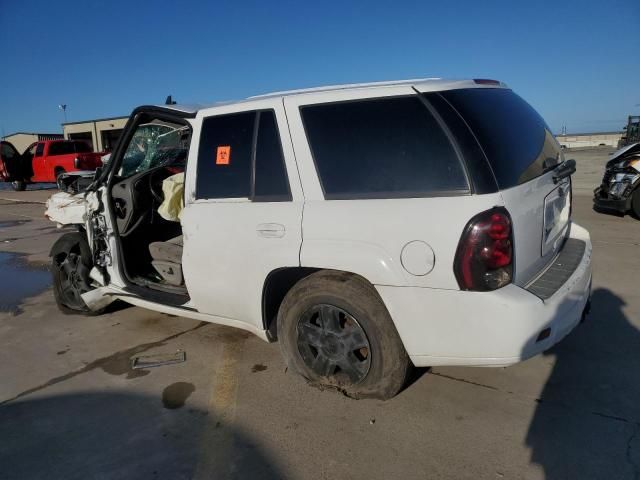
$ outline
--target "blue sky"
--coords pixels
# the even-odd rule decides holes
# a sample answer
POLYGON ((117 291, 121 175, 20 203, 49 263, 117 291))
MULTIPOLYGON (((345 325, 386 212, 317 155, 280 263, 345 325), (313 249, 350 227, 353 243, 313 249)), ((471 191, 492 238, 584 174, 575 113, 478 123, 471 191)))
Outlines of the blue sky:
POLYGON ((0 76, 0 129, 6 134, 16 131, 59 132, 64 117, 57 104, 68 104, 68 121, 126 115, 138 104, 161 103, 169 93, 181 103, 201 103, 240 98, 271 91, 331 84, 421 77, 496 78, 506 82, 537 109, 557 133, 565 123, 570 132, 620 130, 629 114, 640 114, 640 0, 531 1, 379 2, 372 0, 361 2, 197 1, 58 1, 0 0, 0 56, 3 66, 0 76))

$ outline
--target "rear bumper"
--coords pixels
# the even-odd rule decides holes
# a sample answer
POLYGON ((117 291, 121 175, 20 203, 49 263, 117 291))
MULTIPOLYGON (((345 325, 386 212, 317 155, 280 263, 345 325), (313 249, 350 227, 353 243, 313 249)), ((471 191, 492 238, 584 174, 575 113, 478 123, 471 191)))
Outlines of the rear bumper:
POLYGON ((427 288, 376 286, 393 319, 399 334, 415 366, 467 365, 472 366, 507 366, 529 358, 549 348, 567 335, 581 320, 589 302, 591 286, 591 258, 592 248, 588 231, 573 223, 570 237, 585 242, 584 253, 575 270, 566 281, 552 296, 543 300, 529 291, 513 284, 493 292, 468 292, 456 290, 443 290, 427 288))

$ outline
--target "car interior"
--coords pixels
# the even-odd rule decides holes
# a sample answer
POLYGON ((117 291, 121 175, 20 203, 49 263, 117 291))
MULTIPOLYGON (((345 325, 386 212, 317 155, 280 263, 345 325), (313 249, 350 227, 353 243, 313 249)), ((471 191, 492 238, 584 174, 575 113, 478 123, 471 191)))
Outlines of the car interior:
POLYGON ((183 188, 169 192, 171 198, 165 198, 162 183, 171 176, 175 185, 183 184, 191 133, 191 127, 186 123, 177 123, 153 118, 137 126, 126 149, 111 183, 111 199, 120 241, 124 272, 131 283, 169 294, 188 297, 182 273, 182 229, 177 212, 170 216, 159 210, 165 200, 181 206, 183 201, 183 188))

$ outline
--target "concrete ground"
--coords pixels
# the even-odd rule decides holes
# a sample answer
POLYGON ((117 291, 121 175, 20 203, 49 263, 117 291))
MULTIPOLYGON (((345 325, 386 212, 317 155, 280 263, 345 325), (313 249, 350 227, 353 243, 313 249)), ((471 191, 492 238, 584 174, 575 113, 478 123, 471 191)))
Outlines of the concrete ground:
POLYGON ((44 218, 42 203, 52 191, 0 192, 0 251, 0 279, 0 446, 0 477, 8 479, 164 478, 168 479, 281 478, 310 479, 338 478, 573 479, 637 479, 640 475, 640 242, 640 220, 600 214, 591 210, 591 191, 599 182, 609 149, 566 153, 579 162, 574 181, 574 219, 591 230, 594 247, 593 308, 591 318, 551 351, 508 369, 439 368, 419 371, 405 390, 391 401, 351 400, 337 393, 313 389, 285 370, 277 344, 267 344, 244 332, 130 307, 96 317, 64 316, 56 309, 44 266, 48 250, 60 232, 44 218), (185 363, 140 370, 130 369, 130 359, 137 355, 169 354, 185 350, 185 363))

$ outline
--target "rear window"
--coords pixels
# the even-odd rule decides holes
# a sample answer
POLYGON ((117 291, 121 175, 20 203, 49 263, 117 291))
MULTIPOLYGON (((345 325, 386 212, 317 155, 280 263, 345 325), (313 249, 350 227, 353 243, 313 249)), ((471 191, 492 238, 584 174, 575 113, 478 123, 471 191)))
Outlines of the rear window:
POLYGON ((420 98, 416 96, 361 100, 301 107, 301 113, 320 180, 327 199, 420 197, 438 194, 469 192, 469 186, 461 163, 447 136, 420 98))
POLYGON ((478 89, 448 90, 441 95, 447 99, 466 121, 481 145, 488 159, 500 188, 505 189, 521 184, 541 175, 561 161, 561 151, 558 143, 542 118, 530 105, 512 91, 507 89, 478 89))
POLYGON ((77 153, 87 153, 92 151, 88 144, 84 142, 78 141, 61 141, 59 142, 51 142, 49 149, 49 155, 53 156, 57 155, 61 155, 77 153))

